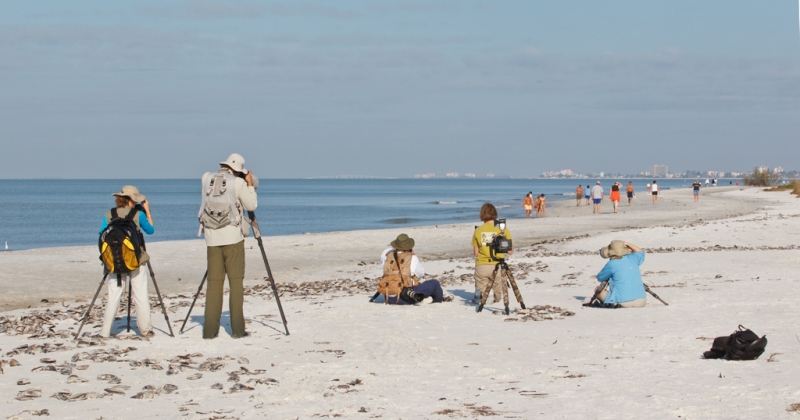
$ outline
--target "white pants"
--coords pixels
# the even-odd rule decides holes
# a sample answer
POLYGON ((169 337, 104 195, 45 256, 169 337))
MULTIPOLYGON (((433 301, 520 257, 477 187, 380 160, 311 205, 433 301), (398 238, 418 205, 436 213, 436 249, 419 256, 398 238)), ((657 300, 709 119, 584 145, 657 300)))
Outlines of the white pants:
POLYGON ((152 330, 152 325, 150 319, 150 309, 148 293, 148 279, 147 272, 141 267, 129 274, 122 274, 122 282, 120 286, 117 285, 117 274, 109 274, 107 281, 108 297, 105 312, 103 325, 100 336, 108 338, 110 336, 112 327, 119 307, 120 300, 127 286, 127 281, 130 281, 132 292, 132 300, 136 308, 136 321, 140 334, 144 335, 148 333, 152 330))

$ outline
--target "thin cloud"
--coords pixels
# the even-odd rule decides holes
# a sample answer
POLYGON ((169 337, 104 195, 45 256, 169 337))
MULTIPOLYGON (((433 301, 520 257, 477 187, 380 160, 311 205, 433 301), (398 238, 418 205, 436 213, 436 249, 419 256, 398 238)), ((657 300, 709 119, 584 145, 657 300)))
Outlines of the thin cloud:
POLYGON ((144 7, 141 9, 143 13, 151 17, 193 20, 239 19, 253 19, 262 17, 265 12, 264 6, 256 3, 230 2, 217 1, 213 0, 191 0, 174 6, 144 7))
POLYGON ((352 19, 362 17, 361 13, 350 10, 344 10, 336 8, 313 3, 293 2, 289 3, 280 3, 269 5, 269 12, 281 16, 318 16, 339 19, 352 19))

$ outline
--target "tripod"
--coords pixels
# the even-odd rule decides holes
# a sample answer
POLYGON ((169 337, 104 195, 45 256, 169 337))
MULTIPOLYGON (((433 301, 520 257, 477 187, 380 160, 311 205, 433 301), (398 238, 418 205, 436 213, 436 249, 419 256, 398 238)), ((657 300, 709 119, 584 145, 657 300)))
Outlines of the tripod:
MULTIPOLYGON (((146 262, 151 278, 157 294, 158 299, 170 333, 170 336, 174 337, 174 335, 163 300, 158 287, 153 269, 149 261, 146 262)), ((104 275, 90 304, 82 320, 79 328, 74 337, 78 338, 85 323, 89 317, 94 304, 104 284, 110 273, 105 271, 104 275)), ((127 332, 130 332, 131 316, 131 297, 132 286, 129 277, 127 296, 127 332)), ((119 282, 121 279, 121 274, 117 273, 119 282)), ((144 250, 144 243, 142 247, 144 250)))
MULTIPOLYGON (((492 278, 482 295, 480 304, 478 307, 477 312, 481 312, 488 298, 489 293, 497 280, 498 270, 500 273, 501 281, 510 283, 512 289, 515 295, 516 300, 520 303, 522 309, 526 309, 524 302, 511 271, 504 258, 493 258, 494 260, 498 261, 493 271, 492 278)), ((507 284, 503 291, 503 298, 505 309, 505 314, 508 315, 510 314, 507 284)))
MULTIPOLYGON (((262 240, 259 226, 253 211, 248 211, 248 215, 251 221, 251 226, 255 237, 258 243, 272 289, 282 320, 287 336, 289 335, 289 332, 285 315, 281 304, 276 286, 267 257, 262 240)), ((182 333, 190 316, 197 299, 203 288, 208 276, 208 271, 206 271, 190 306, 189 310, 179 332, 182 333)))

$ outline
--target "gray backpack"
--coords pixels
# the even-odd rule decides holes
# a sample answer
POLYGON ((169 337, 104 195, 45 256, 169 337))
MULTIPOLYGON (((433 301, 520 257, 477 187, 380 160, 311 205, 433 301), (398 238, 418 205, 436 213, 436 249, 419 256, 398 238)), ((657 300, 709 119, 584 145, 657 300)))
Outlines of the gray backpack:
POLYGON ((250 221, 244 216, 242 207, 236 198, 235 185, 236 176, 227 171, 221 170, 216 173, 208 173, 204 175, 203 179, 209 178, 203 188, 202 202, 199 210, 198 217, 200 224, 198 235, 205 229, 216 230, 230 225, 239 226, 244 237, 249 236, 250 226, 250 221))

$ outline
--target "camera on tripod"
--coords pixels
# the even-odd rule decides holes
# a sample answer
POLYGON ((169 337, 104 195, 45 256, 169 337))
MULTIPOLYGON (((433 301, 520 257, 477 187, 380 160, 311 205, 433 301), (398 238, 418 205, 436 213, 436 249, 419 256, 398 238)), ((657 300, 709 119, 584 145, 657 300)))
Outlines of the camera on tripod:
POLYGON ((505 235, 506 219, 496 219, 494 222, 495 227, 498 227, 501 231, 499 235, 495 236, 490 246, 491 253, 492 259, 496 260, 495 254, 505 254, 512 250, 512 240, 507 238, 505 235))

